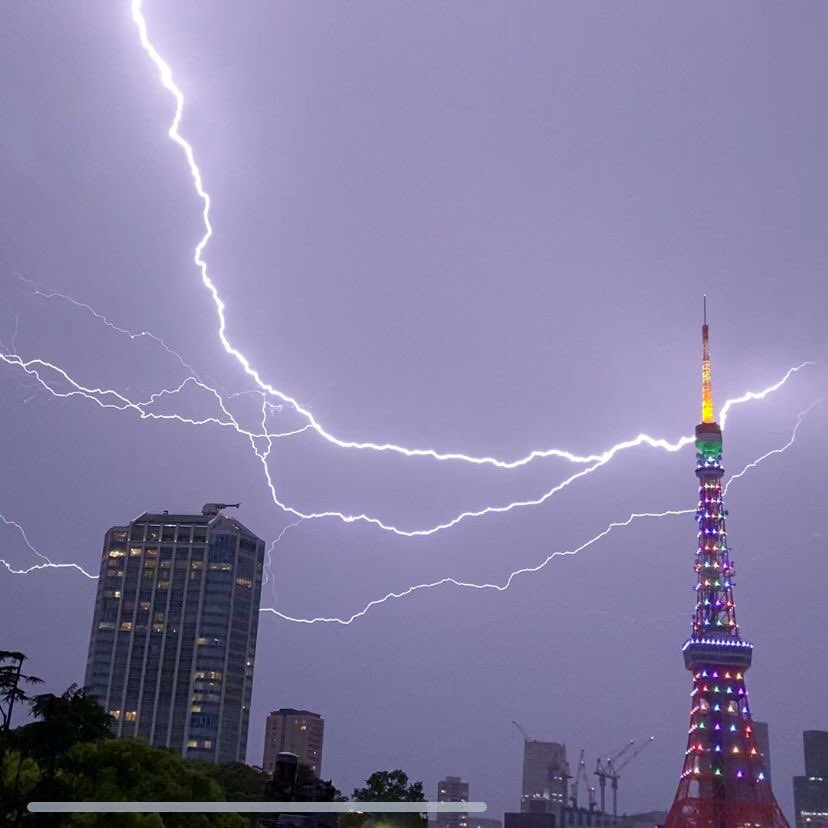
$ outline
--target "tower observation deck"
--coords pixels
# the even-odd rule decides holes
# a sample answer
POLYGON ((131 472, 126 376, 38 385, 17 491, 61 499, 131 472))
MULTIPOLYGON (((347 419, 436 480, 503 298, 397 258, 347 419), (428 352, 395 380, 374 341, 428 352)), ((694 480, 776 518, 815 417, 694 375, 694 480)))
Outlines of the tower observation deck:
POLYGON ((705 309, 703 330, 702 419, 695 429, 696 473, 699 483, 699 500, 696 515, 698 526, 694 568, 696 600, 690 636, 682 648, 685 666, 693 676, 688 742, 677 792, 664 828, 789 828, 762 770, 762 759, 754 732, 744 675, 751 665, 753 645, 742 637, 736 619, 733 591, 735 571, 728 544, 722 486, 722 431, 715 418, 712 395, 708 328, 705 309))

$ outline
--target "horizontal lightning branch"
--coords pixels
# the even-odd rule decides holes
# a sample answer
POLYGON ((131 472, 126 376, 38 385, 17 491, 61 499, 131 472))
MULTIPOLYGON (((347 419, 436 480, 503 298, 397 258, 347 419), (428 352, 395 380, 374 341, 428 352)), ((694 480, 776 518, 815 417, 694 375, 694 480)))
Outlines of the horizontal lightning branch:
MULTIPOLYGON (((605 529, 576 548, 551 553, 535 566, 519 568, 510 573, 502 584, 467 582, 448 577, 434 581, 415 585, 398 592, 390 592, 381 598, 372 600, 359 611, 346 618, 320 616, 311 618, 294 617, 278 611, 274 608, 263 608, 259 611, 269 613, 285 621, 302 624, 331 623, 347 626, 366 615, 373 608, 389 602, 405 598, 417 592, 445 585, 478 590, 494 590, 500 592, 505 592, 519 575, 534 574, 545 568, 555 558, 575 555, 598 542, 610 534, 616 529, 626 527, 640 519, 695 514, 694 509, 670 510, 653 513, 632 513, 624 520, 610 523, 605 529)), ((776 454, 781 454, 793 445, 803 418, 822 400, 818 400, 799 414, 791 436, 784 446, 767 452, 747 465, 727 481, 724 491, 725 494, 733 482, 741 477, 749 470, 758 466, 764 460, 776 454)))
MULTIPOLYGON (((685 436, 673 442, 643 434, 631 440, 622 441, 602 453, 589 455, 593 464, 566 478, 537 497, 461 512, 449 520, 426 528, 406 529, 366 513, 350 514, 334 510, 305 512, 289 504, 280 498, 271 474, 269 460, 273 439, 290 437, 311 429, 310 425, 284 432, 269 432, 264 424, 271 404, 263 397, 261 430, 257 432, 243 428, 230 411, 220 392, 191 374, 174 388, 161 390, 143 401, 133 401, 117 390, 86 386, 74 379, 61 367, 51 362, 36 358, 27 360, 16 354, 0 353, 0 361, 21 369, 55 397, 82 397, 103 408, 131 412, 143 419, 172 421, 191 426, 211 425, 230 428, 247 438, 254 453, 259 461, 274 504, 283 511, 301 520, 331 518, 346 523, 365 523, 402 537, 428 536, 456 526, 465 520, 542 504, 574 482, 590 474, 606 464, 622 451, 644 445, 675 453, 693 442, 693 436, 685 436), (220 408, 224 418, 212 416, 196 418, 147 410, 163 397, 176 395, 191 384, 208 393, 220 408), (65 390, 58 388, 46 378, 46 374, 54 375, 63 383, 65 390), (267 440, 267 449, 261 450, 257 444, 258 439, 267 440)), ((790 369, 779 381, 760 391, 750 391, 727 401, 722 408, 722 421, 733 406, 754 400, 759 400, 782 387, 792 375, 810 362, 790 369)), ((556 455, 580 463, 585 457, 556 449, 556 455)), ((129 334, 123 329, 108 323, 114 329, 129 334)))
POLYGON ((22 538, 25 545, 29 551, 42 560, 42 563, 34 564, 22 569, 17 569, 4 559, 0 559, 0 565, 12 574, 19 575, 29 574, 35 571, 50 569, 74 569, 89 578, 94 580, 98 577, 88 572, 77 563, 55 563, 48 557, 36 549, 30 541, 23 527, 19 523, 0 514, 0 521, 7 526, 13 527, 22 538))

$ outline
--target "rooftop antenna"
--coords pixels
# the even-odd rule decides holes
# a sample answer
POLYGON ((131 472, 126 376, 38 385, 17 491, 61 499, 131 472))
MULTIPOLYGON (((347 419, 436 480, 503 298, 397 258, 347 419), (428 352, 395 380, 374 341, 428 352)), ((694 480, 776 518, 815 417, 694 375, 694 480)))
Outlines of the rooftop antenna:
POLYGON ((707 312, 706 295, 703 295, 703 354, 702 377, 703 388, 702 389, 702 423, 711 423, 715 422, 715 418, 712 397, 711 370, 710 360, 709 337, 707 319, 707 312))

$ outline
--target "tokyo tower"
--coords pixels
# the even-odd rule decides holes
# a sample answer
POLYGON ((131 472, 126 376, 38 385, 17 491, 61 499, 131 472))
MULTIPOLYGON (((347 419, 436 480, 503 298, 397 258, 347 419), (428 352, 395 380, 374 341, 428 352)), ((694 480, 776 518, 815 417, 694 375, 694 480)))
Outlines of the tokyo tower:
POLYGON ((695 554, 696 602, 691 635, 683 646, 684 664, 693 676, 689 733, 686 753, 676 795, 664 828, 789 828, 763 771, 762 760, 756 741, 744 677, 751 664, 753 644, 742 638, 736 620, 733 593, 734 566, 729 556, 722 492, 722 432, 715 420, 712 398, 706 303, 703 329, 702 420, 695 430, 696 466, 699 488, 697 549, 695 554))

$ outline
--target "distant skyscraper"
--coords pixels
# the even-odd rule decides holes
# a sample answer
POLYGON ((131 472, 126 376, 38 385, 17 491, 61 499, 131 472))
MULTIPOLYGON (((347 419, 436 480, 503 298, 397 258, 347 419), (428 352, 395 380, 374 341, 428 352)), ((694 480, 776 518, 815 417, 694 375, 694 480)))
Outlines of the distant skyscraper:
POLYGON ((828 732, 820 731, 804 731, 803 736, 805 763, 805 776, 794 777, 794 804, 797 828, 828 828, 828 732))
MULTIPOLYGON (((438 783, 437 802, 469 802, 469 787, 467 782, 463 782, 461 777, 448 776, 438 783)), ((438 828, 468 828, 468 813, 438 813, 436 821, 438 828)))
POLYGON ((806 775, 828 779, 828 732, 811 730, 803 732, 804 757, 806 775))
POLYGON ((565 746, 558 743, 526 739, 524 745, 523 778, 521 805, 521 812, 530 812, 532 801, 544 800, 553 805, 566 805, 568 772, 565 746))
POLYGON ((770 784, 772 784, 771 767, 771 757, 769 737, 769 728, 767 723, 753 720, 754 730, 757 746, 762 755, 762 771, 770 784))
POLYGON ((275 767, 277 754, 281 752, 289 752, 297 755, 300 762, 310 767, 318 777, 321 773, 324 727, 324 721, 319 714, 308 711, 284 708, 271 712, 267 717, 263 760, 262 767, 267 773, 272 773, 275 767))
POLYGON ((220 513, 221 504, 207 504, 199 515, 145 513, 125 526, 112 527, 105 536, 91 635, 85 685, 115 719, 116 736, 143 738, 153 745, 168 747, 188 758, 217 762, 245 761, 265 543, 236 520, 220 513))

